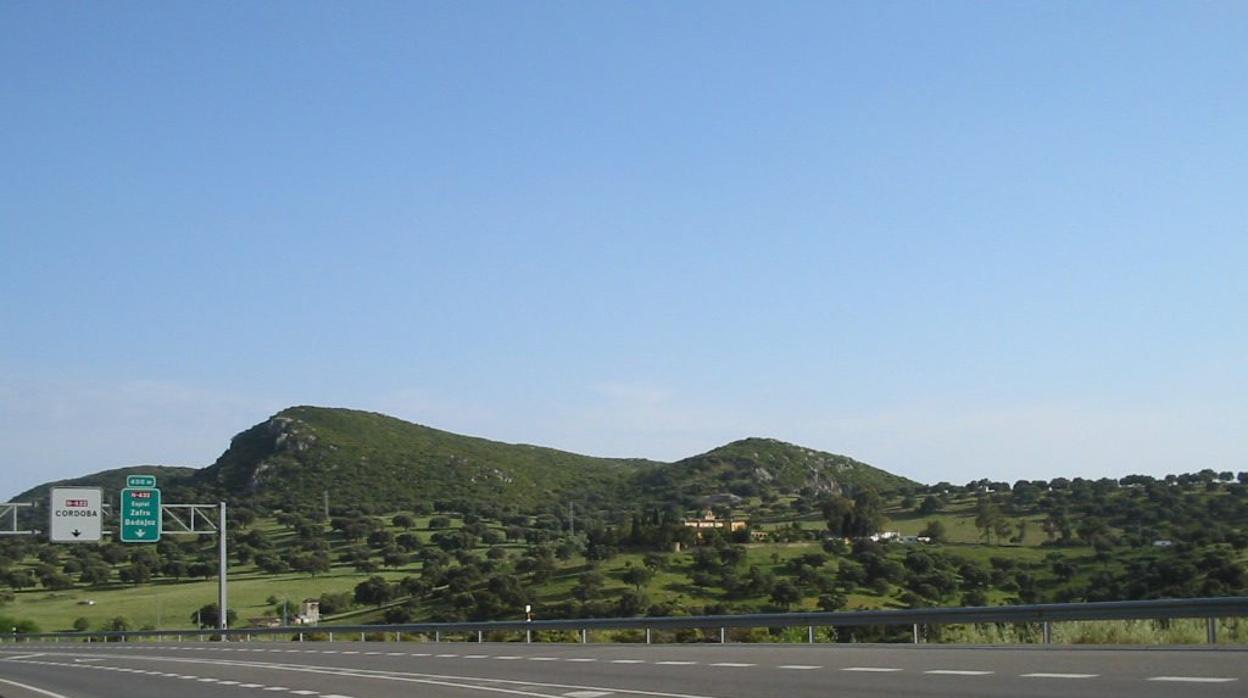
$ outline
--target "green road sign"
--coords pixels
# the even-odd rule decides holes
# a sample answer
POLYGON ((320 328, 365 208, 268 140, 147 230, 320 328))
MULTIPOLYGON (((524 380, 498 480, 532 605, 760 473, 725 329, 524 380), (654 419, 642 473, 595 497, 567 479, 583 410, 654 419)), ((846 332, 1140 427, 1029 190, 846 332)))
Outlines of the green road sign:
POLYGON ((127 488, 156 488, 156 480, 155 476, 149 475, 129 475, 127 478, 127 488))
POLYGON ((162 530, 161 499, 160 490, 152 488, 126 488, 121 491, 121 512, 120 541, 127 543, 152 543, 160 540, 162 530))

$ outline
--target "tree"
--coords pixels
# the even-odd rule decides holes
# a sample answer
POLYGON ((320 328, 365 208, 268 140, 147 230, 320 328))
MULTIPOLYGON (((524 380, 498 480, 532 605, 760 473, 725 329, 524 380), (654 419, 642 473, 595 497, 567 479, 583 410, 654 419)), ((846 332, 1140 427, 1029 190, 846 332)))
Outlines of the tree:
POLYGON ((624 582, 633 585, 638 592, 652 579, 654 573, 646 567, 629 567, 623 574, 622 578, 624 582))
POLYGON ((587 602, 598 597, 601 591, 605 581, 602 575, 595 571, 591 570, 580 575, 577 586, 573 588, 572 592, 574 597, 583 602, 587 602))
POLYGON ((645 554, 643 561, 644 566, 654 572, 662 570, 666 568, 667 560, 666 556, 662 554, 654 552, 650 552, 645 554))
POLYGON ((369 605, 381 606, 393 597, 393 588, 381 576, 373 576, 354 587, 354 598, 357 603, 369 605))
POLYGON ((850 531, 853 512, 853 502, 844 496, 838 495, 832 495, 823 501, 821 509, 828 529, 831 535, 839 537, 850 535, 850 531))
POLYGON ((139 563, 135 563, 121 570, 120 577, 123 582, 139 585, 149 582, 152 576, 151 569, 145 564, 139 563))
POLYGON ((406 531, 409 530, 415 526, 415 520, 409 515, 400 513, 394 516, 391 521, 395 527, 402 528, 406 531))
POLYGON ((85 617, 78 617, 73 622, 72 629, 77 632, 84 632, 90 629, 90 621, 85 617))
MULTIPOLYGON (((190 616, 191 623, 197 623, 199 628, 214 628, 218 627, 220 614, 218 605, 214 602, 203 606, 190 616)), ((233 609, 229 609, 226 617, 228 626, 233 626, 237 620, 237 612, 233 609)))
POLYGON ((388 567, 401 567, 408 564, 409 560, 407 555, 396 548, 391 548, 383 552, 383 564, 388 567))
POLYGON ((80 583, 92 586, 101 586, 108 583, 111 577, 112 568, 105 564, 90 564, 85 567, 80 574, 79 579, 80 583))
POLYGON ((802 597, 801 591, 790 580, 783 580, 775 585, 770 594, 771 600, 781 605, 787 610, 792 604, 800 601, 802 597))
POLYGON ((848 599, 846 595, 838 592, 821 595, 818 601, 818 606, 822 611, 831 612, 839 610, 847 605, 848 599))
POLYGON ((975 525, 990 546, 994 533, 1000 535, 1001 526, 1003 522, 1008 526, 1008 521, 1006 521, 1000 509, 990 497, 984 496, 978 499, 976 511, 975 525))
POLYGON ((945 525, 939 520, 932 520, 920 531, 919 536, 930 538, 932 542, 937 543, 944 542, 947 535, 945 525))
POLYGON ((33 573, 29 569, 12 570, 7 577, 8 583, 14 590, 20 590, 34 586, 35 582, 33 573))
POLYGON ((320 573, 328 572, 331 568, 331 562, 328 554, 321 552, 292 556, 290 563, 291 568, 299 572, 307 573, 313 577, 320 573))

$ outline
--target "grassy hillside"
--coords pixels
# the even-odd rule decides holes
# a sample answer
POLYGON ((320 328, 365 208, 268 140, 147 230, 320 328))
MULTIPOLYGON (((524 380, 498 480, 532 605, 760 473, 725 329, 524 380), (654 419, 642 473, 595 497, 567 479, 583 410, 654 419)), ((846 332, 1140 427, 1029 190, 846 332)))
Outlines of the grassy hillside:
MULTIPOLYGON (((757 533, 732 540, 714 536, 678 553, 661 545, 630 545, 631 536, 647 540, 649 524, 614 522, 585 513, 585 529, 571 536, 562 521, 523 516, 492 519, 475 514, 338 514, 330 521, 316 521, 314 509, 234 524, 230 596, 242 623, 279 612, 273 601, 337 596, 337 622, 374 622, 437 619, 518 618, 524 603, 532 603, 542 618, 647 614, 716 613, 832 608, 890 608, 929 605, 974 605, 1248 593, 1248 545, 1240 544, 1248 503, 1242 484, 1174 486, 1175 496, 1191 502, 1192 512, 1215 511, 1231 526, 1230 544, 1216 539, 1178 541, 1167 549, 1104 528, 1083 526, 1084 533, 1067 542, 1032 511, 1005 515, 1013 534, 987 541, 979 522, 986 493, 965 490, 944 495, 937 512, 909 495, 889 499, 885 528, 913 534, 940 525, 943 540, 927 545, 845 543, 827 538, 818 516, 805 511, 800 497, 785 501, 791 514, 753 527, 757 533), (357 585, 375 576, 390 590, 383 600, 353 600, 357 585), (325 566, 302 569, 308 557, 324 555, 325 566), (617 531, 611 546, 600 545, 609 530, 617 531)), ((168 541, 156 546, 55 546, 9 541, 4 544, 6 580, 16 573, 27 575, 28 584, 0 595, 0 614, 34 621, 44 629, 67 629, 81 617, 89 627, 104 627, 120 616, 129 627, 187 628, 194 610, 215 600, 212 540, 168 541), (74 578, 82 568, 100 565, 108 567, 106 579, 87 582, 74 578), (137 565, 149 565, 156 573, 142 583, 125 582, 125 573, 137 565)), ((1123 486, 1107 498, 1107 509, 1124 512, 1139 493, 1123 486)))
POLYGON ((193 491, 192 477, 199 471, 190 467, 153 465, 140 465, 106 470, 84 476, 45 483, 17 495, 10 501, 25 502, 42 502, 46 500, 49 488, 64 486, 101 487, 109 493, 114 493, 125 487, 126 477, 130 475, 155 475, 161 485, 175 495, 179 495, 188 489, 193 491))
POLYGON ((677 462, 649 468, 639 476, 641 491, 672 501, 726 493, 745 498, 767 493, 790 494, 804 490, 817 493, 840 493, 872 488, 885 493, 918 486, 915 482, 841 455, 832 454, 771 439, 747 438, 677 462))
POLYGON ((335 501, 363 503, 384 509, 443 499, 483 499, 503 505, 531 506, 538 502, 575 493, 591 499, 615 489, 639 465, 637 461, 596 458, 536 446, 508 444, 438 430, 375 413, 341 409, 295 406, 236 436, 217 462, 196 476, 196 482, 217 487, 225 495, 290 506, 319 501, 323 491, 331 491, 335 501))
MULTIPOLYGON (((156 474, 169 502, 220 499, 252 507, 297 509, 319 503, 328 491, 334 503, 383 510, 468 500, 530 511, 540 507, 575 502, 587 508, 678 505, 693 508, 710 495, 747 495, 853 491, 869 486, 885 493, 917 484, 852 459, 769 439, 747 438, 671 464, 640 459, 591 457, 538 446, 503 443, 439 430, 376 413, 344 409, 303 406, 289 408, 235 436, 217 462, 202 470, 157 466, 124 467, 57 483, 103 486, 112 499, 130 473, 156 474)), ((20 494, 16 500, 43 502, 50 483, 20 494)))

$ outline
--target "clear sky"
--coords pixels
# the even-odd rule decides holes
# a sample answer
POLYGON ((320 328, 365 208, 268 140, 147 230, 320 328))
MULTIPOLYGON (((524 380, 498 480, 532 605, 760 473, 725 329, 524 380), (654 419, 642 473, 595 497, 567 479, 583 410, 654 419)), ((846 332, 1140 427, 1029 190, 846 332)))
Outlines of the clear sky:
POLYGON ((0 498, 51 478, 134 463, 211 464, 237 432, 292 403, 373 409, 448 430, 598 454, 676 459, 746 435, 770 436, 855 457, 925 482, 1248 469, 1248 5, 1240 2, 754 2, 45 3, 0 3, 0 498))

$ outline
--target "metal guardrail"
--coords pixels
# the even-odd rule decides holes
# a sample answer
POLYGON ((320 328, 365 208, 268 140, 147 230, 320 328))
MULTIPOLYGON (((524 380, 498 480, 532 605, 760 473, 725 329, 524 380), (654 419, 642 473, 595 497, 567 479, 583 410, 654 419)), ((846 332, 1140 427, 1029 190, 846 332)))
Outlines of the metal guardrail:
POLYGON ((443 633, 476 633, 479 641, 486 632, 524 632, 528 641, 533 631, 579 631, 582 643, 590 630, 644 630, 649 643, 651 630, 719 629, 721 643, 726 640, 726 628, 807 627, 813 642, 814 627, 879 626, 912 626, 914 642, 919 642, 919 627, 933 625, 999 623, 1041 624, 1045 644, 1051 640, 1050 623, 1086 620, 1150 620, 1192 618, 1207 620, 1207 641, 1216 642, 1216 619, 1248 616, 1248 597, 1207 598, 976 607, 925 608, 898 610, 880 610, 618 618, 394 624, 387 625, 295 626, 217 630, 103 631, 9 634, 2 635, 14 642, 42 640, 65 641, 124 641, 148 638, 180 640, 184 637, 223 639, 250 639, 254 637, 319 635, 426 634, 440 640, 443 633))

